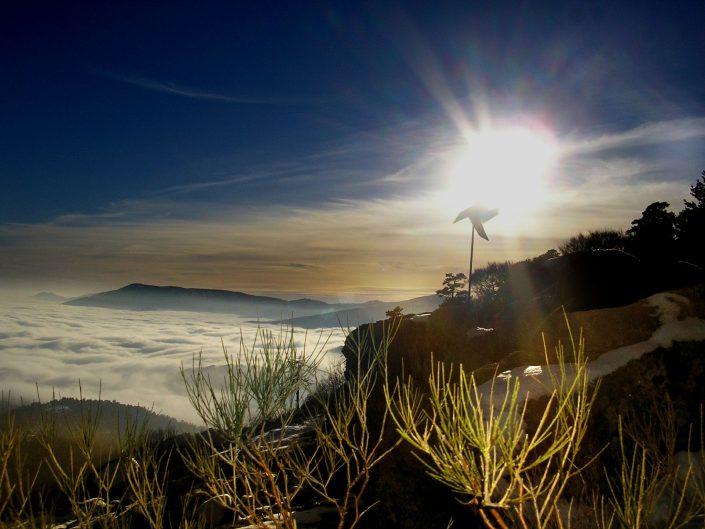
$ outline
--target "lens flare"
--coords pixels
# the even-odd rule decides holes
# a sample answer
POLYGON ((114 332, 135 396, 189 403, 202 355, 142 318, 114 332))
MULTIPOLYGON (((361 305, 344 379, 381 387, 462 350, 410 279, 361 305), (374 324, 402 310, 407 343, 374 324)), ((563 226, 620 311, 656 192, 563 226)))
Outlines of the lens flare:
POLYGON ((541 208, 547 194, 548 177, 558 156, 557 144, 549 132, 524 127, 511 127, 499 129, 486 129, 469 134, 464 144, 451 154, 445 177, 446 185, 441 195, 442 205, 455 213, 473 203, 499 209, 504 222, 516 222, 526 215, 541 208))

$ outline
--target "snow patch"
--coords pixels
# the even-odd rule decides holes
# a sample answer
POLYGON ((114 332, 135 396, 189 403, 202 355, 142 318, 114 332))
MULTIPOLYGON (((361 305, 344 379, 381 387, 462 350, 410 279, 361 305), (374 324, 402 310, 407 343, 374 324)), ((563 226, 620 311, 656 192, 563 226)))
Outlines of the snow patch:
MULTIPOLYGON (((656 308, 660 325, 647 340, 614 349, 587 363, 587 375, 590 382, 614 372, 628 363, 662 347, 667 348, 677 341, 692 341, 705 340, 705 320, 693 317, 679 318, 683 306, 690 304, 690 300, 682 295, 671 293, 657 293, 645 299, 647 303, 656 308)), ((560 375, 558 365, 548 366, 521 366, 503 372, 478 387, 480 394, 485 396, 486 405, 490 404, 488 399, 490 395, 496 410, 501 405, 510 379, 519 378, 521 390, 519 397, 520 403, 529 398, 534 399, 549 395, 553 390, 552 379, 560 375)), ((576 371, 574 364, 566 364, 565 369, 566 378, 571 381, 576 371)))

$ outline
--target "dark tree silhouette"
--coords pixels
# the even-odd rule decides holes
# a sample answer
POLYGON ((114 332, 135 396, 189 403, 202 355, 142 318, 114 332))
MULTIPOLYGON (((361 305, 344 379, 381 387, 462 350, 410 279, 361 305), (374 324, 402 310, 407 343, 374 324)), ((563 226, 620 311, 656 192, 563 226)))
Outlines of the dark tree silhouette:
POLYGON ((701 266, 705 266, 705 260, 703 238, 705 231, 705 171, 703 171, 700 178, 695 184, 690 187, 690 194, 694 201, 684 200, 684 208, 678 215, 676 219, 676 224, 678 247, 680 255, 684 260, 697 264, 701 266))
POLYGON ((509 276, 509 270, 511 263, 508 261, 503 263, 493 262, 484 267, 473 272, 472 290, 474 298, 481 303, 490 303, 499 302, 503 296, 506 297, 506 288, 509 276))
POLYGON ((560 252, 564 255, 581 251, 591 251, 601 249, 612 249, 625 250, 629 243, 629 239, 622 230, 603 229, 601 230, 590 231, 586 234, 581 233, 569 239, 559 247, 560 252))
POLYGON ((627 249, 644 260, 653 261, 673 260, 676 256, 675 237, 675 232, 676 215, 666 209, 671 205, 667 202, 653 202, 643 212, 641 218, 632 221, 632 227, 626 232, 630 237, 627 249))
POLYGON ((398 318, 402 316, 402 313, 404 309, 400 306, 397 305, 392 309, 385 312, 386 317, 392 319, 398 318))
POLYGON ((446 301, 455 299, 460 297, 463 289, 466 283, 467 276, 463 273, 446 273, 443 282, 443 288, 436 291, 436 294, 445 298, 446 298, 446 301))
POLYGON ((544 262, 548 260, 556 258, 560 256, 560 253, 554 249, 550 249, 538 256, 527 260, 527 262, 532 263, 539 264, 544 262))

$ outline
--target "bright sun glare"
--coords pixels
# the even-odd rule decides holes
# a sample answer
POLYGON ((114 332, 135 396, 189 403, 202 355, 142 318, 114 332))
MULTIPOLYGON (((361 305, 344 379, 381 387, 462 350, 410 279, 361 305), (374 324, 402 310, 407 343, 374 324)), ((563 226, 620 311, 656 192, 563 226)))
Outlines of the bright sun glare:
POLYGON ((447 184, 442 196, 443 208, 450 208, 453 215, 472 204, 481 204, 491 208, 498 208, 501 216, 505 222, 517 221, 526 215, 541 208, 547 196, 547 180, 558 154, 557 144, 549 132, 522 127, 481 130, 466 138, 466 143, 452 156, 445 175, 447 184))

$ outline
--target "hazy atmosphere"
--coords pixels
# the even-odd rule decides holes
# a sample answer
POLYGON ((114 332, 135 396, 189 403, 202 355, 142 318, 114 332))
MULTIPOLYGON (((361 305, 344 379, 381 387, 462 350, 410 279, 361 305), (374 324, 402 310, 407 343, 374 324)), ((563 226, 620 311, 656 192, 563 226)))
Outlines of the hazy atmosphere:
POLYGON ((469 224, 450 224, 459 210, 481 200, 494 203, 501 212, 488 226, 489 241, 477 246, 476 262, 515 260, 543 252, 580 230, 626 227, 653 200, 667 200, 676 212, 705 164, 705 6, 700 2, 417 2, 175 3, 10 2, 4 5, 0 25, 0 66, 3 72, 0 120, 0 281, 3 288, 30 294, 44 289, 71 296, 115 288, 134 282, 270 293, 290 299, 304 295, 332 301, 396 300, 434 292, 446 271, 466 269, 469 224))

